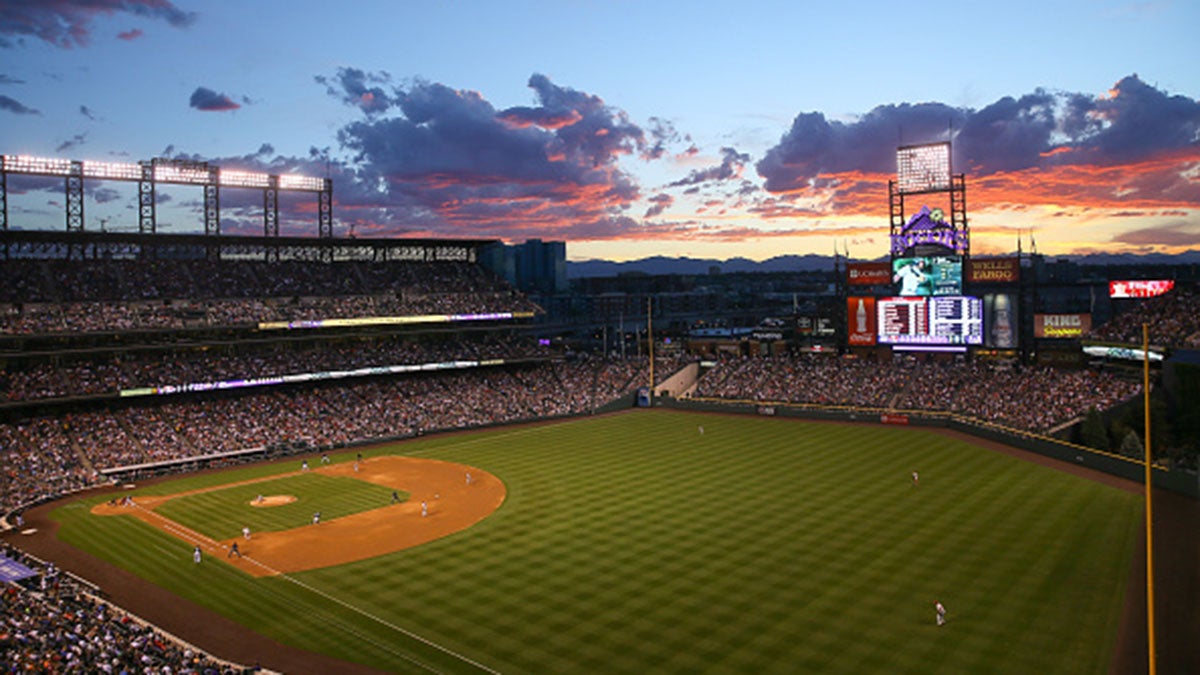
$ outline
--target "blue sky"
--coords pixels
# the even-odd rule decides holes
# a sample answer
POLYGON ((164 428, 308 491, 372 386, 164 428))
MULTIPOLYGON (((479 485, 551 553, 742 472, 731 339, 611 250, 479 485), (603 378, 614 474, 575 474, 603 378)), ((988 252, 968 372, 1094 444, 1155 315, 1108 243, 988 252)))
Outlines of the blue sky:
MULTIPOLYGON (((127 162, 160 157, 199 159, 230 168, 333 177, 335 234, 414 236, 567 240, 569 258, 629 259, 658 254, 762 259, 785 253, 831 253, 835 245, 862 259, 887 255, 887 181, 894 173, 896 145, 945 140, 953 133, 955 171, 966 173, 973 254, 1010 253, 1020 235, 1046 253, 1181 251, 1200 247, 1200 2, 875 3, 741 2, 367 2, 127 0, 0 0, 0 154, 127 162)), ((63 223, 60 179, 9 178, 10 226, 59 229, 63 223)), ((96 181, 87 185, 86 227, 129 228, 136 223, 133 185, 96 181)), ((199 196, 193 189, 172 188, 159 191, 160 231, 202 231, 199 196)), ((222 231, 261 233, 261 196, 222 193, 222 231)), ((316 228, 306 200, 285 199, 282 231, 310 235, 316 228)))

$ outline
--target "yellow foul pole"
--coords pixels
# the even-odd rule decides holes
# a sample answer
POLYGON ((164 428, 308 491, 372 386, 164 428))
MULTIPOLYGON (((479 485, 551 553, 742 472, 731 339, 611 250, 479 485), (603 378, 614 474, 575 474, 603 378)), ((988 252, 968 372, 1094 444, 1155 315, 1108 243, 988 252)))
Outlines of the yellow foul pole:
POLYGON ((652 325, 652 297, 647 297, 647 327, 649 363, 649 382, 651 401, 653 403, 654 395, 654 355, 652 325))
POLYGON ((1156 675, 1155 617, 1154 604, 1154 577, 1153 554, 1152 519, 1151 429, 1150 394, 1149 384, 1148 324, 1143 323, 1143 356, 1144 428, 1145 494, 1146 568, 1147 619, 1148 641, 1148 661, 1149 675, 1156 675))

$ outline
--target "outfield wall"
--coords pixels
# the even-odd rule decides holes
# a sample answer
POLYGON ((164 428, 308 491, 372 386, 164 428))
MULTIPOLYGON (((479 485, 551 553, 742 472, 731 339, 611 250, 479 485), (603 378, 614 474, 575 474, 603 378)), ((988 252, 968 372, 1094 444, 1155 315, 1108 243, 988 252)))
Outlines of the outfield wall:
MULTIPOLYGON (((939 412, 816 406, 812 405, 711 399, 679 399, 660 397, 655 400, 654 406, 686 410, 797 418, 802 419, 899 425, 904 426, 947 428, 1063 461, 1094 469, 1139 483, 1143 482, 1145 469, 1141 461, 1029 432, 981 422, 961 416, 939 412)), ((1154 466, 1152 479, 1155 486, 1194 498, 1200 498, 1200 477, 1196 473, 1154 466)))

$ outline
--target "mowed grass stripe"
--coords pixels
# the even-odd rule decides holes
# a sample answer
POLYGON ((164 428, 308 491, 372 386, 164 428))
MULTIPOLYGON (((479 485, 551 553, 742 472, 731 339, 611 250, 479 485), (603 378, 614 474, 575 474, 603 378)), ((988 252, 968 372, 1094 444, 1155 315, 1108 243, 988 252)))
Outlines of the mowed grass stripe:
MULTIPOLYGON (((1105 672, 1141 506, 1135 497, 922 430, 647 411, 623 415, 428 439, 396 446, 405 453, 480 466, 505 480, 509 495, 500 511, 465 532, 395 555, 297 575, 297 579, 504 672, 695 672, 1105 672), (932 602, 937 596, 950 608, 951 625, 934 628, 932 602), (922 486, 910 486, 910 471, 920 470, 922 486)), ((217 598, 229 615, 279 639, 389 669, 409 671, 412 665, 383 650, 360 649, 339 629, 331 639, 322 623, 345 622, 373 640, 420 652, 385 626, 314 599, 326 621, 283 623, 268 612, 217 598)), ((449 672, 470 672, 469 666, 438 660, 449 672)), ((88 545, 112 547, 101 538, 88 545)))

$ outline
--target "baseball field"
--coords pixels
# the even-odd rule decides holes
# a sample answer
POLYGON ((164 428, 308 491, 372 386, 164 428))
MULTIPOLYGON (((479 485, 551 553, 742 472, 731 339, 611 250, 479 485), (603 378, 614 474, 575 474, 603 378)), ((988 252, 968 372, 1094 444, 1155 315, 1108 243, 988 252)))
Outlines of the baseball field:
POLYGON ((268 639, 383 672, 539 672, 1106 673, 1110 666, 1143 511, 1140 496, 928 430, 660 411, 632 413, 425 438, 361 449, 365 461, 355 470, 356 450, 330 456, 328 465, 309 455, 310 471, 300 471, 300 459, 189 476, 71 502, 52 512, 60 539, 181 598, 184 611, 215 612, 268 639), (946 626, 935 625, 935 600, 948 609, 946 626), (242 560, 227 553, 234 541, 241 543, 242 560), (192 562, 195 545, 203 546, 203 562, 192 562), (129 494, 135 506, 109 503, 129 494))

